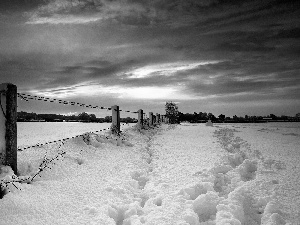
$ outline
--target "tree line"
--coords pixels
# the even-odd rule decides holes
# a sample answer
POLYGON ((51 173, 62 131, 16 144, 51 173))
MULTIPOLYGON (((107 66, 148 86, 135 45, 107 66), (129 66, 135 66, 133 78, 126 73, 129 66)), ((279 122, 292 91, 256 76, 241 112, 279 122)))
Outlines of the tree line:
MULTIPOLYGON (((97 123, 112 122, 112 116, 107 116, 103 118, 97 118, 95 114, 89 114, 85 112, 80 113, 77 115, 70 115, 50 114, 43 114, 31 113, 20 111, 22 112, 17 112, 17 121, 20 122, 39 122, 37 121, 44 122, 64 122, 62 121, 69 122, 95 122, 97 123)), ((127 117, 125 118, 120 118, 120 121, 123 122, 128 123, 132 123, 136 122, 136 118, 127 117)))
POLYGON ((170 102, 166 102, 165 108, 166 112, 166 116, 169 120, 170 123, 178 123, 186 121, 193 123, 203 123, 209 120, 216 123, 247 123, 272 122, 300 122, 300 113, 297 113, 294 117, 282 115, 283 116, 277 116, 272 114, 265 116, 252 116, 246 115, 243 117, 234 115, 233 117, 226 116, 223 114, 216 116, 210 112, 205 112, 183 113, 178 111, 178 107, 176 103, 170 102))
MULTIPOLYGON (((222 114, 216 116, 210 112, 205 112, 183 113, 179 111, 176 103, 170 102, 166 102, 165 107, 165 115, 168 119, 169 123, 178 123, 186 121, 193 123, 203 123, 209 120, 216 123, 254 123, 270 121, 271 122, 300 122, 300 113, 298 113, 293 117, 283 115, 281 116, 276 116, 275 114, 271 114, 266 116, 252 116, 246 115, 243 117, 234 115, 233 117, 229 117, 222 114)), ((103 118, 98 118, 93 114, 89 114, 85 112, 80 113, 77 115, 71 115, 49 114, 43 114, 31 113, 20 111, 22 112, 17 112, 17 121, 20 122, 43 121, 48 122, 64 122, 62 121, 71 122, 93 122, 102 123, 106 122, 108 123, 112 121, 112 116, 107 116, 103 118)), ((133 123, 137 122, 137 119, 129 117, 124 118, 120 118, 121 122, 129 123, 133 123)))

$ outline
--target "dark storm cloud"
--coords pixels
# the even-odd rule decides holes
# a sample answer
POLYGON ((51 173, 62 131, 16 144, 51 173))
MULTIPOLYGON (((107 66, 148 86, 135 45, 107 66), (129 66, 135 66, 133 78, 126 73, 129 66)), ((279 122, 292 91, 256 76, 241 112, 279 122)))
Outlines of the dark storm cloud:
POLYGON ((260 93, 264 94, 276 93, 276 89, 287 85, 291 85, 291 83, 287 81, 279 81, 266 79, 266 80, 255 79, 240 80, 236 80, 234 76, 232 77, 229 76, 220 78, 213 79, 211 84, 195 83, 190 84, 189 89, 187 90, 191 90, 195 93, 202 95, 221 95, 219 96, 233 94, 250 93, 248 94, 255 93, 260 93))
POLYGON ((299 27, 295 27, 297 28, 286 29, 279 31, 278 36, 277 34, 277 38, 292 38, 297 39, 295 38, 300 38, 300 29, 299 27))
MULTIPOLYGON (((300 80, 298 73, 300 69, 300 65, 299 60, 295 59, 288 62, 283 61, 279 62, 275 59, 259 58, 253 57, 253 58, 230 60, 232 61, 224 61, 217 63, 211 63, 204 65, 200 65, 194 68, 176 72, 169 76, 165 76, 165 72, 164 68, 155 70, 145 77, 136 78, 132 77, 132 71, 136 68, 140 68, 144 66, 150 65, 154 62, 147 62, 147 60, 130 60, 116 63, 100 60, 89 61, 80 65, 69 66, 63 67, 56 71, 57 78, 48 83, 44 88, 54 87, 59 84, 62 85, 74 85, 82 81, 98 82, 102 85, 107 86, 138 87, 149 86, 158 87, 183 85, 186 91, 193 95, 200 96, 209 96, 216 95, 223 96, 248 93, 274 94, 283 89, 289 90, 291 88, 295 88, 299 86, 300 80)), ((285 92, 287 96, 291 92, 285 92)))
MULTIPOLYGON (((207 7, 217 1, 213 0, 207 0, 197 1, 193 0, 177 1, 170 0, 164 1, 153 0, 151 1, 134 1, 130 0, 122 1, 93 0, 94 1, 86 0, 77 1, 65 0, 54 0, 41 6, 32 12, 32 22, 39 22, 39 18, 49 18, 56 15, 62 16, 67 15, 87 16, 87 14, 92 15, 101 19, 111 19, 125 24, 140 25, 150 25, 154 23, 169 21, 175 15, 184 15, 191 12, 194 14, 198 12, 197 9, 203 7, 207 7)), ((45 20, 44 22, 51 22, 49 19, 49 21, 45 20)))
POLYGON ((41 76, 46 73, 46 71, 53 67, 53 63, 46 60, 42 55, 38 54, 22 54, 8 55, 8 56, 0 54, 0 65, 1 83, 13 83, 17 85, 20 90, 29 90, 38 87, 42 81, 48 78, 41 76))
POLYGON ((4 81, 15 82, 24 89, 37 89, 41 91, 53 90, 76 93, 76 87, 82 87, 89 84, 100 84, 105 87, 133 88, 140 87, 179 87, 192 96, 201 97, 215 97, 225 102, 270 100, 283 99, 294 99, 298 98, 300 62, 299 23, 300 1, 266 0, 226 0, 115 0, 44 0, 13 0, 0 2, 0 50, 0 73, 5 75, 4 81), (176 70, 176 66, 206 61, 208 64, 176 70), (174 71, 169 73, 168 63, 174 67, 174 71), (148 75, 137 76, 137 71, 148 75))
MULTIPOLYGON (((134 79, 128 79, 128 73, 126 76, 126 72, 138 67, 146 65, 154 61, 147 57, 147 58, 134 59, 117 62, 112 62, 105 60, 94 60, 83 63, 77 64, 79 65, 66 66, 59 68, 55 71, 50 72, 56 75, 54 79, 47 83, 45 83, 44 88, 54 87, 59 84, 60 85, 73 85, 77 83, 85 81, 88 82, 98 82, 104 85, 118 85, 139 86, 142 82, 145 86, 152 85, 146 81, 149 79, 142 79, 134 81, 134 79)), ((157 78, 153 77, 149 80, 154 80, 157 78)))
POLYGON ((46 0, 4 0, 0 1, 0 12, 5 13, 20 11, 23 12, 27 10, 31 10, 43 4, 46 4, 50 1, 46 0))
MULTIPOLYGON (((228 62, 223 62, 201 66, 193 71, 193 74, 196 75, 196 79, 191 82, 187 82, 186 90, 197 95, 202 96, 216 95, 223 96, 246 93, 253 94, 274 94, 279 93, 284 94, 288 97, 292 92, 288 91, 300 88, 300 79, 299 75, 300 65, 291 68, 287 68, 286 64, 281 64, 276 61, 270 62, 266 64, 262 61, 260 64, 256 62, 242 61, 238 62, 226 61, 228 62)), ((188 76, 189 72, 187 70, 184 75, 188 76)))
POLYGON ((60 70, 53 73, 64 75, 69 75, 71 80, 71 78, 72 74, 81 74, 87 78, 100 78, 98 79, 104 78, 111 77, 122 71, 128 67, 128 63, 124 63, 116 64, 110 63, 106 65, 101 65, 101 61, 99 66, 92 66, 88 65, 91 63, 87 62, 86 65, 66 66, 59 69, 60 70))

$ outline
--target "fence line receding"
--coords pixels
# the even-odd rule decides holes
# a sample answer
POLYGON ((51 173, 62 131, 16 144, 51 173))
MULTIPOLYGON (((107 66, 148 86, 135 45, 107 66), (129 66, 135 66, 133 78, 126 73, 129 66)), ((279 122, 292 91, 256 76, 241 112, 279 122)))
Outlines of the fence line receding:
POLYGON ((95 109, 103 110, 103 109, 112 111, 112 123, 110 128, 99 130, 91 133, 96 133, 101 131, 110 130, 115 134, 120 134, 120 111, 131 113, 138 114, 138 119, 137 126, 142 129, 146 120, 150 127, 162 122, 162 117, 158 114, 154 115, 152 111, 149 114, 149 118, 147 118, 146 113, 144 113, 142 109, 135 111, 125 110, 119 109, 119 106, 115 105, 111 107, 98 106, 71 101, 68 101, 59 99, 21 93, 17 93, 17 86, 13 84, 9 83, 2 83, 0 86, 0 165, 10 166, 16 175, 17 173, 17 150, 21 151, 30 148, 34 147, 38 147, 49 144, 66 141, 77 137, 84 136, 84 134, 49 142, 42 144, 39 143, 35 145, 23 148, 18 149, 17 144, 17 98, 27 101, 34 100, 52 103, 58 103, 60 104, 77 106, 95 109))

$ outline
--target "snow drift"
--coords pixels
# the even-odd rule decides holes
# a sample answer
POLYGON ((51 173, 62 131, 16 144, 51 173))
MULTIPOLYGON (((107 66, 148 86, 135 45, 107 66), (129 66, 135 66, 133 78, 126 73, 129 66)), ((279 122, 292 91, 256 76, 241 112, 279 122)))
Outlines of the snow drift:
POLYGON ((297 224, 297 220, 280 203, 278 190, 281 180, 265 176, 265 171, 279 172, 285 170, 285 167, 271 167, 279 160, 266 157, 242 138, 236 136, 237 130, 227 127, 183 124, 185 125, 164 125, 146 130, 135 128, 128 128, 119 136, 114 136, 108 132, 101 134, 87 133, 80 137, 58 144, 54 144, 19 152, 18 172, 16 176, 9 167, 2 166, 0 176, 3 197, 0 201, 0 224, 96 224, 119 225, 166 224, 194 225, 233 224, 252 225, 297 224))

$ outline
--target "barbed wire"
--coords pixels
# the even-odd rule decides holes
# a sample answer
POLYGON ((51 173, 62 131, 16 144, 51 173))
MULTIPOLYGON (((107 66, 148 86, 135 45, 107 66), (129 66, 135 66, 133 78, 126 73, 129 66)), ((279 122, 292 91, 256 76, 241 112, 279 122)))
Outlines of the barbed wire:
MULTIPOLYGON (((104 131, 110 130, 110 128, 104 128, 106 129, 101 129, 101 130, 85 132, 84 134, 82 134, 71 137, 61 139, 47 142, 43 143, 40 144, 40 143, 33 145, 22 148, 19 148, 16 150, 21 151, 31 148, 38 147, 39 147, 50 144, 61 142, 73 139, 79 137, 84 137, 86 133, 97 133, 104 131)), ((128 123, 123 123, 122 125, 124 126, 124 125, 128 123)))
POLYGON ((22 151, 27 149, 35 147, 39 147, 50 144, 61 142, 73 139, 79 137, 84 137, 86 133, 97 133, 103 131, 109 130, 111 128, 107 128, 100 130, 91 132, 87 132, 83 134, 74 136, 72 137, 65 138, 57 140, 47 142, 40 144, 40 143, 30 146, 28 146, 23 148, 19 148, 16 150, 21 151, 22 151))
MULTIPOLYGON (((17 93, 17 96, 23 100, 27 101, 32 100, 42 101, 46 102, 57 103, 66 105, 70 105, 83 107, 95 109, 101 109, 112 110, 112 107, 96 106, 88 104, 71 101, 69 101, 53 98, 45 97, 41 96, 33 95, 22 93, 17 93)), ((120 111, 137 114, 138 112, 139 111, 134 111, 118 109, 120 111)), ((143 114, 145 114, 144 112, 143 114)))
POLYGON ((88 105, 84 103, 81 103, 72 101, 68 101, 54 98, 50 98, 46 97, 33 95, 21 93, 17 93, 18 97, 26 101, 33 100, 49 102, 53 102, 66 105, 73 105, 89 108, 100 109, 104 109, 111 110, 111 107, 98 106, 88 105))
MULTIPOLYGON (((112 110, 112 107, 96 106, 88 104, 71 101, 61 100, 61 99, 45 97, 41 96, 33 95, 22 93, 17 93, 17 97, 21 98, 21 99, 26 101, 33 100, 41 101, 60 104, 77 106, 95 109, 101 109, 112 110)), ((65 138, 53 141, 46 142, 44 143, 40 143, 22 148, 17 149, 18 151, 22 151, 30 148, 39 147, 46 145, 55 143, 62 142, 78 137, 84 137, 85 134, 80 134, 82 135, 78 135, 71 137, 65 138)), ((126 110, 119 109, 119 111, 136 114, 140 112, 134 111, 126 110)), ((109 130, 111 128, 106 128, 108 129, 97 130, 99 131, 87 132, 88 133, 97 133, 103 131, 109 130)), ((143 112, 143 116, 147 114, 143 112)), ((147 119, 147 117, 143 119, 147 119)), ((116 109, 113 110, 117 111, 116 109)))

